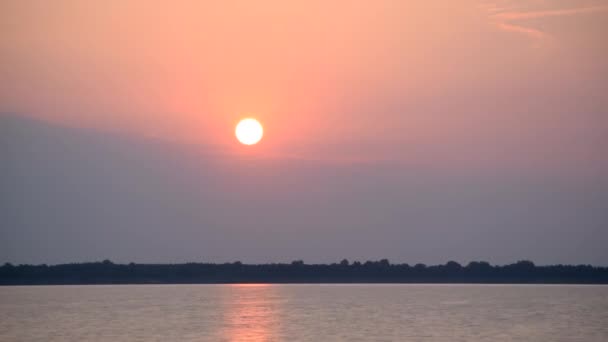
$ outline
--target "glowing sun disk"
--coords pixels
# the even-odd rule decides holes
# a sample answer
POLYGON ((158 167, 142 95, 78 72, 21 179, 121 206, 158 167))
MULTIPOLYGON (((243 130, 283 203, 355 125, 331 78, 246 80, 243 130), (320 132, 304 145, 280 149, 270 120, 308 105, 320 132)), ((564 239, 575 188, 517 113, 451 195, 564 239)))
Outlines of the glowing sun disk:
POLYGON ((251 118, 247 118, 242 120, 237 124, 235 132, 237 138, 240 143, 247 145, 253 145, 258 143, 262 139, 263 135, 263 128, 259 121, 251 118))

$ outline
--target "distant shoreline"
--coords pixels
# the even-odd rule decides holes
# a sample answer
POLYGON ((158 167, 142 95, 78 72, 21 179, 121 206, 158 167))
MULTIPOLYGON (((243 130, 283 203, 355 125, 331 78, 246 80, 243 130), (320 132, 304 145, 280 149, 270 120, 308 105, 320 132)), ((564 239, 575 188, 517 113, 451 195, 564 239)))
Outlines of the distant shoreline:
POLYGON ((484 282, 456 283, 446 282, 442 283, 434 282, 403 282, 399 283, 395 282, 354 282, 350 283, 340 282, 261 282, 235 282, 231 283, 223 282, 205 283, 200 282, 196 283, 30 283, 8 284, 4 283, 0 284, 0 288, 16 286, 23 287, 63 286, 128 286, 159 285, 237 285, 253 285, 308 285, 430 285, 494 285, 499 286, 503 285, 508 286, 544 285, 549 286, 608 286, 608 282, 600 283, 547 283, 543 282, 529 283, 492 283, 484 282))
POLYGON ((464 266, 452 261, 442 265, 427 266, 422 264, 411 266, 407 264, 391 264, 387 259, 377 261, 357 262, 351 263, 346 260, 332 264, 306 264, 299 260, 288 264, 244 264, 239 262, 218 264, 206 263, 160 264, 115 264, 108 260, 100 262, 64 264, 58 265, 14 265, 7 263, 0 267, 0 285, 120 285, 201 284, 498 284, 589 284, 608 284, 608 267, 599 267, 587 265, 563 265, 537 266, 529 261, 519 261, 513 264, 501 266, 493 266, 486 262, 472 262, 464 266))

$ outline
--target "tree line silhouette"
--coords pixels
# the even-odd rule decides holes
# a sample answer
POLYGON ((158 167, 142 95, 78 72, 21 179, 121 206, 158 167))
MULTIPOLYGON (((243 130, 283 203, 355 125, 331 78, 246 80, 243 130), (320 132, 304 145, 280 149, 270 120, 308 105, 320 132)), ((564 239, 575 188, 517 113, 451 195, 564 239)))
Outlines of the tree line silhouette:
POLYGON ((428 266, 423 264, 410 265, 406 264, 391 264, 386 258, 378 261, 355 262, 351 263, 345 259, 339 263, 325 264, 305 264, 301 259, 290 263, 254 264, 244 264, 239 262, 216 264, 210 263, 158 264, 116 264, 110 261, 53 265, 14 265, 7 263, 0 267, 0 285, 89 284, 151 284, 220 283, 557 283, 608 284, 608 267, 597 267, 589 265, 564 265, 536 266, 533 262, 525 260, 502 266, 492 265, 483 261, 473 261, 464 266, 454 261, 450 261, 443 265, 428 266))

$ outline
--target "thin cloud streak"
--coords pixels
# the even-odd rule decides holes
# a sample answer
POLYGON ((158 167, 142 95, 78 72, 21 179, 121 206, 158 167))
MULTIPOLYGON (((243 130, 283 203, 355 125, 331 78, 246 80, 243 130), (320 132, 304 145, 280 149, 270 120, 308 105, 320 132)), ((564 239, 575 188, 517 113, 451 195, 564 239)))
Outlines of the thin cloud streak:
POLYGON ((497 23, 498 26, 502 31, 521 33, 529 36, 534 38, 541 39, 546 37, 547 35, 543 32, 539 30, 522 26, 506 23, 497 23))
POLYGON ((500 8, 496 6, 488 6, 488 12, 491 12, 490 17, 499 29, 508 32, 512 32, 524 34, 532 38, 539 39, 547 38, 549 35, 541 30, 515 23, 513 22, 516 21, 530 19, 539 19, 551 17, 559 17, 594 13, 608 11, 608 5, 601 5, 597 6, 593 6, 577 8, 561 9, 554 9, 535 11, 500 11, 500 8))

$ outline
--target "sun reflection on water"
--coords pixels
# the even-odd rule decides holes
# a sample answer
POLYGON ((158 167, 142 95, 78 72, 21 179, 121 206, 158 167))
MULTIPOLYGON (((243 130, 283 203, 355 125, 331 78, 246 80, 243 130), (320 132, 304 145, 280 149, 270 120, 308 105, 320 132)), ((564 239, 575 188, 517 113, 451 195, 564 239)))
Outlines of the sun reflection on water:
POLYGON ((268 284, 238 284, 227 287, 230 294, 230 302, 226 303, 225 314, 223 340, 232 341, 272 341, 280 339, 279 330, 281 324, 280 319, 281 304, 282 300, 279 291, 279 287, 268 284))

